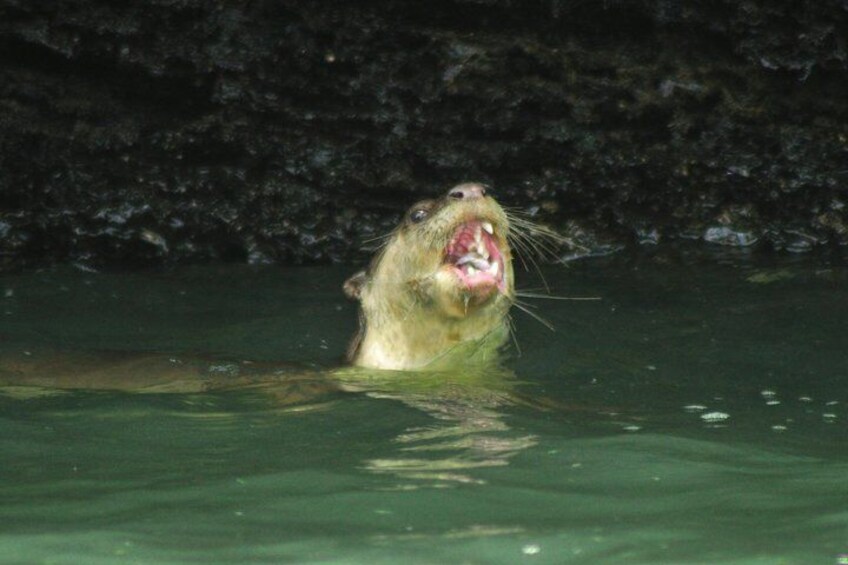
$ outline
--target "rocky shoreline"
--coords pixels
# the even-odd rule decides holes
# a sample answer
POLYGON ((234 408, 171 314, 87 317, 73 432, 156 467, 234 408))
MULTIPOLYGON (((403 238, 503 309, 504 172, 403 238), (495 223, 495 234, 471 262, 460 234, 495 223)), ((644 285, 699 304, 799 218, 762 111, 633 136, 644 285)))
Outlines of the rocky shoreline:
POLYGON ((515 3, 502 0, 342 3, 294 1, 229 3, 185 0, 114 3, 65 0, 47 3, 0 0, 0 269, 63 261, 96 266, 146 266, 188 261, 318 263, 362 259, 411 202, 464 179, 488 182, 501 201, 555 228, 591 250, 695 239, 713 244, 800 252, 848 244, 848 7, 844 2, 793 2, 547 1, 515 3))

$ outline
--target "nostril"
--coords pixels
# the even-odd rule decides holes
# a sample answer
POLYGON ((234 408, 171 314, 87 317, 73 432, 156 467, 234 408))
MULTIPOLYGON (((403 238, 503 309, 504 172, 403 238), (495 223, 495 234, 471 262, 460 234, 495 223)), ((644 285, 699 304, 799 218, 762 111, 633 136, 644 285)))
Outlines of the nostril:
POLYGON ((478 183, 465 183, 456 186, 448 191, 447 197, 459 200, 463 199, 468 200, 481 198, 486 195, 486 188, 482 185, 478 183))

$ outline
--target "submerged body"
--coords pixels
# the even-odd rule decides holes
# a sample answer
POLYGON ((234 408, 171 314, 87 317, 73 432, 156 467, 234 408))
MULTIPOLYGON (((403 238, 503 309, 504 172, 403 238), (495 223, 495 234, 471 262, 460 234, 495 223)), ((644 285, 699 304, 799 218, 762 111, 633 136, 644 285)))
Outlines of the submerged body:
MULTIPOLYGON (((444 197, 415 204, 367 270, 355 275, 345 283, 345 293, 361 301, 360 327, 347 354, 351 364, 362 368, 395 370, 455 368, 496 361, 496 352, 508 337, 507 311, 513 298, 513 275, 510 250, 507 240, 509 224, 503 209, 477 184, 465 184, 452 188, 444 197)), ((107 353, 93 354, 30 351, 0 358, 0 387, 28 386, 58 389, 113 389, 143 392, 193 392, 288 382, 298 391, 333 389, 331 381, 302 370, 252 363, 223 363, 212 360, 176 358, 164 355, 107 353)))

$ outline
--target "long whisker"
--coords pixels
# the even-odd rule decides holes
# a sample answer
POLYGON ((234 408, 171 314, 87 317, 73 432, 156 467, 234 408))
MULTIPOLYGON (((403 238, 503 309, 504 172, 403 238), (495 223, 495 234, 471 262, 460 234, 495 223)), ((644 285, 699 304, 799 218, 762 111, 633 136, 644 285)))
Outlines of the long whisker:
POLYGON ((518 253, 516 254, 526 270, 530 270, 530 266, 538 273, 546 292, 550 294, 550 287, 536 259, 537 257, 548 260, 555 260, 559 255, 557 247, 563 245, 568 245, 574 247, 582 247, 551 229, 540 225, 526 218, 523 213, 515 209, 505 208, 508 220, 513 229, 509 230, 507 237, 518 253))
POLYGON ((375 236, 362 240, 362 243, 369 243, 377 241, 385 240, 392 236, 394 233, 394 231, 384 234, 375 236))
POLYGON ((550 244, 564 245, 584 251, 588 251, 588 248, 576 242, 572 239, 562 235, 551 229, 545 226, 538 224, 527 217, 527 213, 519 208, 511 207, 504 207, 510 222, 514 225, 521 227, 523 231, 536 237, 538 244, 545 247, 547 251, 555 251, 550 244))
POLYGON ((555 332, 555 328, 552 323, 547 320, 531 310, 526 306, 517 301, 513 301, 513 305, 520 310, 524 312, 539 322, 550 330, 550 331, 555 332))
POLYGON ((530 219, 514 213, 507 213, 510 220, 516 223, 526 227, 534 232, 545 233, 552 235, 557 238, 564 239, 564 236, 562 236, 556 232, 545 226, 537 223, 530 219))
POLYGON ((394 229, 384 234, 375 236, 362 240, 362 244, 364 247, 368 247, 368 251, 378 252, 387 246, 393 236, 397 233, 398 229, 394 229), (374 242, 379 242, 378 244, 372 247, 367 245, 374 242))
POLYGON ((516 330, 515 326, 514 321, 511 315, 507 314, 506 318, 507 322, 508 332, 517 351, 517 356, 521 357, 522 352, 516 336, 516 330))
POLYGON ((515 219, 511 219, 514 225, 520 229, 516 231, 516 236, 524 239, 535 249, 542 255, 548 254, 552 257, 557 257, 557 247, 564 245, 575 247, 579 247, 569 239, 547 228, 528 222, 515 219))
POLYGON ((528 262, 531 264, 538 274, 546 290, 549 292, 550 288, 538 264, 533 257, 533 251, 535 251, 538 255, 538 250, 534 249, 531 251, 528 247, 528 243, 523 240, 515 234, 513 234, 511 229, 510 234, 516 236, 510 239, 512 242, 520 252, 518 255, 525 269, 529 271, 528 262))
POLYGON ((525 292, 536 293, 540 291, 544 291, 544 287, 527 287, 529 288, 524 288, 520 289, 520 292, 525 292))
POLYGON ((514 295, 521 297, 539 299, 555 300, 574 301, 598 301, 603 299, 600 297, 571 297, 551 295, 520 291, 516 291, 514 295))
POLYGON ((538 309, 539 306, 535 304, 532 304, 522 300, 518 300, 518 299, 514 297, 510 300, 512 300, 512 304, 520 304, 524 306, 529 308, 538 309))
POLYGON ((530 271, 530 267, 527 262, 525 255, 529 258, 532 254, 526 243, 518 237, 513 236, 513 234, 509 234, 508 237, 509 240, 519 253, 516 254, 521 262, 525 271, 530 271))
POLYGON ((528 255, 528 259, 534 266, 537 272, 546 291, 546 292, 550 292, 550 287, 540 267, 534 258, 530 255, 528 255))
POLYGON ((527 249, 531 249, 537 254, 541 256, 549 256, 549 258, 556 258, 556 253, 554 249, 540 238, 536 238, 531 232, 523 232, 519 230, 514 230, 510 235, 513 240, 517 242, 520 241, 527 249))

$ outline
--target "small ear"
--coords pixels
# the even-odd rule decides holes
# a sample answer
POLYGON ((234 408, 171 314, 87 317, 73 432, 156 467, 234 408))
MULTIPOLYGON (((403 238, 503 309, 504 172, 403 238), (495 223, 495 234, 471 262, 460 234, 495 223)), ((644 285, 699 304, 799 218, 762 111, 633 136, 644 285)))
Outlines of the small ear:
POLYGON ((355 274, 345 281, 343 288, 345 294, 348 298, 356 300, 360 298, 363 285, 367 282, 368 278, 366 273, 364 270, 355 274))

